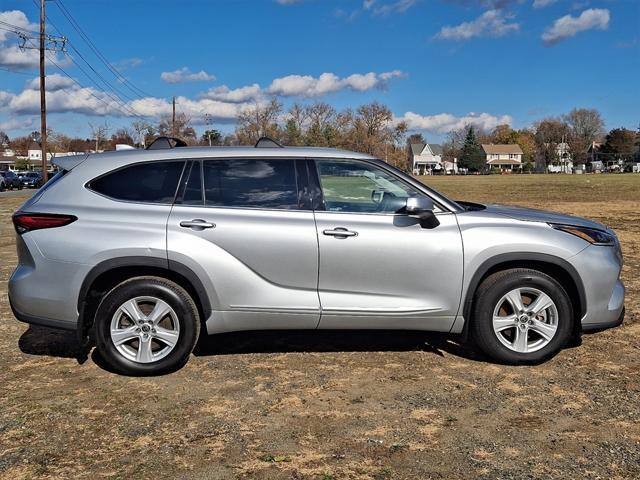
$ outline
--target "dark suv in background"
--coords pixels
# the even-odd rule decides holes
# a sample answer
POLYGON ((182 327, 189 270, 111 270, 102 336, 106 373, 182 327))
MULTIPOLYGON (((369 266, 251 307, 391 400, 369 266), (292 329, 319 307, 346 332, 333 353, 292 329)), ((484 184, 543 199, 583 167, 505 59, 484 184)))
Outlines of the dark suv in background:
POLYGON ((23 185, 21 180, 19 176, 13 171, 8 170, 0 172, 0 176, 4 177, 5 188, 10 189, 22 189, 23 185))

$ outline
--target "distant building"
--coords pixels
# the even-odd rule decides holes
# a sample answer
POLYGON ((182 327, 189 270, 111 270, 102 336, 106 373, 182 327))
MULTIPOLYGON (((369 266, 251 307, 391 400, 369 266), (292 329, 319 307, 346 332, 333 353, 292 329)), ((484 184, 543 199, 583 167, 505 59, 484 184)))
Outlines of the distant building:
POLYGON ((409 161, 412 172, 416 175, 427 175, 442 171, 443 167, 442 156, 442 149, 441 145, 424 143, 412 143, 410 146, 410 157, 409 161))
POLYGON ((482 148, 485 154, 488 168, 496 167, 503 171, 509 171, 520 170, 522 167, 522 160, 523 152, 519 145, 515 144, 482 144, 482 148))
POLYGON ((548 167, 548 171, 551 173, 573 173, 574 166, 571 155, 569 150, 569 146, 566 142, 562 142, 557 144, 556 149, 556 156, 557 160, 552 162, 548 167))

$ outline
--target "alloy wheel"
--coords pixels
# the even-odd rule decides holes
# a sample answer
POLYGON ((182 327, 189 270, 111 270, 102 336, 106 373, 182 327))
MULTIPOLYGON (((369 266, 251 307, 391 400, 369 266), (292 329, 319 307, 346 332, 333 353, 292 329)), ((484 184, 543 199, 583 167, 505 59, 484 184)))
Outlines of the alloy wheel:
POLYGON ((559 315, 557 307, 551 297, 539 289, 526 287, 513 289, 503 296, 497 303, 494 309, 492 323, 494 332, 501 343, 511 350, 520 353, 528 353, 537 351, 543 348, 551 342, 555 336, 558 328, 559 315))
POLYGON ((166 357, 174 348, 178 341, 180 333, 180 325, 175 311, 168 303, 156 297, 146 296, 132 298, 121 305, 113 315, 110 326, 110 332, 111 340, 119 353, 129 360, 141 363, 151 363, 166 357))

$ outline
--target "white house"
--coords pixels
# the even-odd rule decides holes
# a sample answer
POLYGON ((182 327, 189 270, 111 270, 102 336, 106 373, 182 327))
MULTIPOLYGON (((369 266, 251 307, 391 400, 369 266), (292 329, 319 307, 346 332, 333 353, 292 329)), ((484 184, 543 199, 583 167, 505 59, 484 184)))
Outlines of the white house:
POLYGON ((482 144, 482 148, 486 156, 486 163, 489 168, 496 167, 503 171, 509 171, 520 170, 522 167, 522 160, 523 152, 519 145, 515 144, 482 144))
POLYGON ((556 149, 556 156, 557 160, 548 165, 548 171, 551 173, 573 173, 573 169, 574 165, 569 150, 569 146, 566 142, 562 142, 557 144, 556 149))
POLYGON ((443 166, 442 157, 442 147, 436 144, 420 143, 412 143, 410 146, 410 164, 412 172, 416 175, 432 174, 442 170, 443 166))

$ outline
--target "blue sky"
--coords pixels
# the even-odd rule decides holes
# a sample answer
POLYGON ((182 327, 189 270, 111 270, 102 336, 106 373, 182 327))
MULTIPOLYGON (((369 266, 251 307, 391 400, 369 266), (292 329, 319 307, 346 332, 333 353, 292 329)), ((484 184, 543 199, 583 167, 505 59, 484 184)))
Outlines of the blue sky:
MULTIPOLYGON (((560 115, 577 106, 600 109, 609 128, 621 126, 635 129, 640 121, 640 2, 633 0, 244 0, 187 1, 53 0, 47 2, 49 33, 56 34, 55 25, 76 49, 52 58, 73 80, 49 64, 49 126, 71 135, 89 136, 89 124, 107 121, 113 129, 137 119, 132 113, 153 121, 170 111, 170 97, 178 96, 178 110, 186 113, 200 132, 204 129, 205 114, 212 116, 214 127, 230 131, 236 112, 276 95, 283 103, 325 101, 340 109, 376 100, 388 104, 396 118, 407 121, 411 130, 423 132, 428 139, 441 140, 449 130, 470 122, 488 128, 507 121, 519 129, 545 116, 560 115), (108 70, 68 20, 62 7, 73 17, 101 53, 128 81, 124 83, 108 70), (95 69, 109 84, 105 85, 91 69, 95 69)), ((12 137, 38 129, 39 96, 31 81, 37 75, 35 51, 22 52, 16 47, 20 43, 7 24, 30 30, 37 27, 38 13, 34 0, 0 0, 0 40, 0 127, 12 137)))

